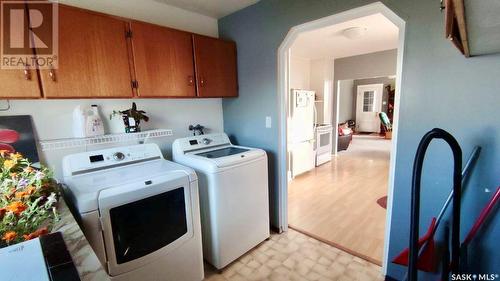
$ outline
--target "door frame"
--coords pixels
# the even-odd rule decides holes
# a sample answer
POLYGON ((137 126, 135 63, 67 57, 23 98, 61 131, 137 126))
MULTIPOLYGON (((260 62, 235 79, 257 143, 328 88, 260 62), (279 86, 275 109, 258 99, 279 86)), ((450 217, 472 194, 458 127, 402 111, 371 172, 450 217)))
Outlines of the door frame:
POLYGON ((393 134, 389 170, 387 211, 382 266, 382 272, 385 276, 387 272, 388 257, 393 203, 392 201, 394 190, 395 161, 397 152, 398 126, 400 102, 403 60, 405 36, 405 21, 381 2, 375 2, 370 4, 298 25, 291 28, 284 40, 279 47, 277 52, 278 106, 279 115, 278 120, 279 127, 278 176, 279 181, 278 196, 279 227, 280 231, 288 231, 288 207, 287 150, 287 127, 288 105, 289 81, 290 48, 300 33, 309 31, 362 17, 380 13, 385 16, 394 24, 398 27, 399 31, 397 61, 395 104, 393 134))
MULTIPOLYGON (((356 102, 355 100, 356 106, 356 125, 360 124, 359 123, 357 119, 358 117, 358 97, 360 89, 365 88, 377 88, 377 90, 380 90, 380 106, 377 107, 376 111, 380 110, 381 112, 382 108, 382 103, 384 91, 384 87, 382 83, 376 83, 378 84, 373 84, 357 85, 356 90, 356 102)), ((378 116, 377 115, 378 123, 378 132, 376 133, 380 133, 380 120, 378 116)))

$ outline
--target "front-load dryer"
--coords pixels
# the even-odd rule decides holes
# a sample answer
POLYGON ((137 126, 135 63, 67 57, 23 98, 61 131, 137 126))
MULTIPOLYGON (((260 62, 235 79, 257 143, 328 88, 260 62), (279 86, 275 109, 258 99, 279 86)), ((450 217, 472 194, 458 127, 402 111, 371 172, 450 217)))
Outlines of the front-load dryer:
POLYGON ((201 231, 199 211, 198 182, 195 172, 190 168, 165 160, 156 144, 143 144, 68 155, 63 160, 64 181, 65 185, 64 191, 68 204, 76 215, 86 237, 111 279, 121 281, 156 281, 163 280, 180 281, 200 281, 204 278, 201 238, 201 231))

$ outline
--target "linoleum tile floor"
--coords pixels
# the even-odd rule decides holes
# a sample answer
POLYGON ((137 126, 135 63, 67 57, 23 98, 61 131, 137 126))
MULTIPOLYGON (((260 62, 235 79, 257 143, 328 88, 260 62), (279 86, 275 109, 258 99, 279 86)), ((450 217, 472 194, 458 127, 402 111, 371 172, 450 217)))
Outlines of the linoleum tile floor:
POLYGON ((281 234, 274 233, 269 240, 262 243, 245 255, 225 268, 219 274, 211 265, 205 264, 205 280, 212 281, 229 280, 233 281, 248 280, 307 280, 362 281, 384 280, 379 266, 371 263, 307 236, 294 230, 290 229, 286 232, 281 234))

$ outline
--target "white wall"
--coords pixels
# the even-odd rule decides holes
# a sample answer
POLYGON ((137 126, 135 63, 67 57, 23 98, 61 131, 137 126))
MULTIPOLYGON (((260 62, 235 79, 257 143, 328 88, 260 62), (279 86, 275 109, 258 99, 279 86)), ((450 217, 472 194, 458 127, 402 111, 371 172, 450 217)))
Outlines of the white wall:
MULTIPOLYGON (((170 158, 170 148, 174 139, 191 135, 187 127, 191 124, 201 124, 207 127, 209 132, 223 132, 222 107, 220 99, 175 99, 171 100, 161 99, 134 99, 139 109, 145 110, 151 121, 141 123, 142 130, 155 129, 172 129, 174 134, 172 137, 159 138, 154 140, 159 145, 166 156, 170 158)), ((72 111, 78 105, 89 106, 96 103, 100 109, 100 115, 105 125, 106 133, 121 133, 121 117, 110 120, 109 116, 113 110, 123 110, 131 107, 132 99, 88 100, 42 100, 38 101, 28 100, 21 100, 11 101, 11 110, 4 112, 0 112, 0 115, 32 115, 36 135, 39 140, 46 140, 66 138, 72 138, 72 111)), ((56 175, 60 176, 60 165, 62 157, 67 154, 102 148, 98 146, 90 146, 86 148, 43 152, 39 150, 42 162, 55 170, 56 175)), ((6 102, 2 101, 2 108, 6 102)))
POLYGON ((355 105, 354 84, 354 80, 340 80, 338 83, 338 100, 339 106, 338 123, 342 123, 355 118, 355 105))
MULTIPOLYGON (((141 125, 143 130, 158 128, 172 129, 175 136, 152 140, 160 145, 163 151, 169 156, 171 144, 175 138, 189 136, 188 125, 199 123, 209 128, 209 132, 223 132, 223 119, 221 99, 120 99, 98 100, 86 99, 84 100, 19 100, 11 101, 11 109, 7 111, 1 111, 0 115, 32 115, 36 133, 39 139, 43 140, 65 138, 72 138, 72 111, 78 104, 85 105, 97 104, 101 111, 101 117, 104 121, 107 129, 107 133, 117 133, 120 119, 109 120, 109 114, 114 110, 121 110, 129 108, 133 100, 137 103, 138 107, 146 111, 151 121, 141 125)), ((217 37, 218 33, 217 19, 212 18, 149 0, 138 1, 134 0, 61 0, 60 3, 66 4, 114 15, 145 21, 201 34, 217 37)), ((55 170, 57 176, 61 175, 60 165, 62 157, 67 154, 81 151, 98 149, 103 147, 92 146, 87 148, 46 152, 39 151, 42 162, 55 170)), ((0 101, 0 107, 4 107, 6 101, 0 101)))
POLYGON ((343 58, 336 59, 335 62, 336 67, 335 72, 335 80, 354 79, 360 79, 378 77, 383 77, 395 75, 396 71, 397 55, 397 49, 390 50, 343 58))
POLYGON ((334 59, 317 59, 311 61, 311 79, 310 88, 316 92, 317 100, 322 100, 323 102, 316 103, 318 118, 317 123, 331 124, 332 116, 332 108, 334 70, 334 59))
POLYGON ((289 81, 291 89, 306 89, 304 90, 310 89, 310 78, 311 72, 310 61, 309 59, 295 56, 291 56, 290 59, 290 81, 289 81))
POLYGON ((189 11, 151 0, 62 0, 58 0, 59 3, 96 11, 122 17, 129 18, 187 31, 215 37, 218 37, 218 28, 217 19, 189 11))

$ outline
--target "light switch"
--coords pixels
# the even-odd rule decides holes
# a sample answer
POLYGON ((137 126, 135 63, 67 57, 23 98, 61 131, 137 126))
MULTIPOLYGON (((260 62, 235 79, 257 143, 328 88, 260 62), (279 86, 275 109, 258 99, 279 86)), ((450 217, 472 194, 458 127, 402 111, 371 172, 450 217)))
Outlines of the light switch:
POLYGON ((266 116, 265 123, 265 127, 267 128, 271 128, 271 124, 272 120, 270 116, 266 116))

